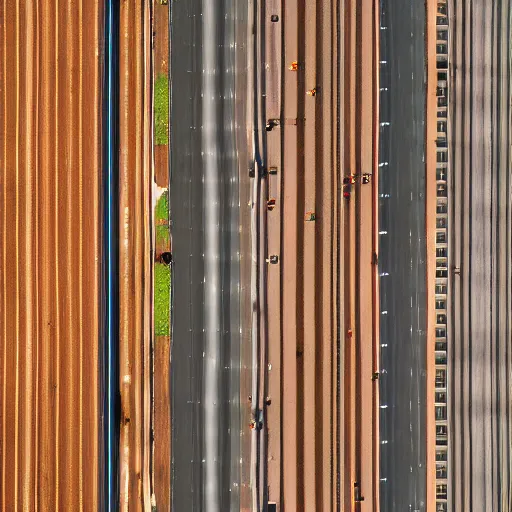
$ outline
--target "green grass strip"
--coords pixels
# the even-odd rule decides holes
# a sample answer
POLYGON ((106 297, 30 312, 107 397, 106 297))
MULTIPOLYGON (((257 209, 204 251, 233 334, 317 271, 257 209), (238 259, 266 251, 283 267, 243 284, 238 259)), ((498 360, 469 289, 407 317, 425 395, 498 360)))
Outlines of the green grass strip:
POLYGON ((170 336, 170 285, 171 273, 170 266, 160 263, 155 263, 154 270, 154 312, 155 334, 157 336, 170 336))
POLYGON ((156 238, 157 242, 163 243, 167 246, 170 242, 170 238, 168 222, 168 217, 169 213, 168 206, 168 193, 167 191, 162 194, 157 203, 155 209, 155 220, 156 238))
POLYGON ((168 191, 164 191, 156 203, 155 212, 155 217, 156 221, 168 221, 169 206, 168 201, 168 191))
POLYGON ((154 87, 154 122, 155 124, 154 129, 155 145, 168 145, 168 127, 169 107, 168 84, 168 76, 165 74, 161 74, 156 79, 154 87))

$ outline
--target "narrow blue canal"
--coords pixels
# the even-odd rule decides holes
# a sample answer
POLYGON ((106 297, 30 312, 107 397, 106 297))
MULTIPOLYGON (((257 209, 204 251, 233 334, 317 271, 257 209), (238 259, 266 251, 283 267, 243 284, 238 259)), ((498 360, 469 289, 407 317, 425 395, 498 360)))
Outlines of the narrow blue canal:
POLYGON ((104 489, 105 511, 112 512, 118 509, 118 457, 119 419, 118 406, 119 402, 118 369, 118 281, 117 277, 118 267, 118 96, 118 26, 119 8, 117 0, 106 0, 105 11, 105 53, 103 118, 104 140, 104 253, 103 294, 104 298, 104 396, 104 489))

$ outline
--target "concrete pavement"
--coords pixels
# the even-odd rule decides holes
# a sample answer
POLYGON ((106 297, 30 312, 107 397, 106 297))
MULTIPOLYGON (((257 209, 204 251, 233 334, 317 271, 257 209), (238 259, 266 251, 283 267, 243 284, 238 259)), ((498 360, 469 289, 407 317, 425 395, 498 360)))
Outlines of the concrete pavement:
POLYGON ((448 173, 449 222, 449 251, 448 378, 449 455, 448 460, 448 510, 455 512, 474 510, 499 512, 511 510, 512 496, 510 489, 511 469, 512 416, 510 378, 512 366, 512 352, 510 346, 512 267, 511 239, 510 84, 510 1, 478 2, 453 0, 448 3, 449 17, 449 49, 450 69, 448 134, 450 162, 448 173), (460 268, 460 274, 453 274, 454 267, 460 268))

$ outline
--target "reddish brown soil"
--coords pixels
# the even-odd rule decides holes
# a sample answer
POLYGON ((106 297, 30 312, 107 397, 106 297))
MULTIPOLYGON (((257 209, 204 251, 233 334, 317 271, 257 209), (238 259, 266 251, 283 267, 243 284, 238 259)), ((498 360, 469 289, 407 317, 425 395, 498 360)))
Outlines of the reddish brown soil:
POLYGON ((1 440, 0 445, 0 510, 97 510, 100 498, 98 461, 100 433, 99 321, 101 246, 100 196, 101 178, 101 21, 104 9, 102 1, 65 3, 61 5, 52 0, 30 4, 6 0, 2 4, 2 21, 0 25, 0 81, 2 98, 0 112, 2 162, 0 212, 3 233, 0 239, 0 337, 1 440))
MULTIPOLYGON (((278 166, 278 179, 269 178, 269 197, 277 197, 276 207, 268 215, 268 236, 269 254, 281 254, 281 266, 269 266, 268 294, 269 306, 269 393, 273 400, 268 412, 269 448, 268 460, 270 501, 278 503, 278 510, 309 511, 378 510, 378 467, 377 386, 371 377, 377 366, 378 327, 377 275, 373 254, 376 249, 376 175, 369 185, 355 185, 349 202, 338 195, 343 176, 374 172, 377 161, 376 51, 376 1, 345 1, 341 54, 337 56, 335 29, 336 3, 330 0, 311 2, 294 0, 285 4, 284 49, 280 45, 280 28, 268 25, 267 118, 278 117, 281 107, 284 113, 284 124, 268 134, 269 165, 278 166), (337 323, 340 328, 340 396, 336 393, 338 370, 337 323), (341 104, 338 110, 336 75, 339 63, 343 63, 340 94, 341 104), (366 501, 355 505, 354 485, 357 481, 366 501), (280 73, 284 73, 284 105, 280 104, 280 73), (340 154, 336 134, 338 116, 341 121, 340 154), (292 61, 298 61, 298 71, 287 70, 292 61), (315 212, 315 221, 306 221, 307 212, 315 212), (285 69, 281 69, 281 50, 284 54, 285 69), (305 94, 316 87, 316 96, 305 94)), ((278 12, 278 0, 268 7, 268 13, 278 12)))
POLYGON ((150 482, 151 445, 150 441, 151 415, 150 385, 151 295, 151 282, 145 277, 151 275, 150 247, 151 169, 150 125, 149 99, 151 78, 150 74, 151 38, 149 7, 147 3, 122 2, 120 6, 120 52, 119 59, 120 73, 119 114, 120 142, 119 170, 120 176, 120 242, 119 247, 120 339, 119 354, 120 366, 121 414, 120 447, 120 511, 150 510, 151 491, 150 482))
MULTIPOLYGON (((154 437, 154 490, 157 507, 159 511, 170 511, 171 452, 171 407, 169 390, 170 374, 170 337, 159 336, 154 339, 154 437)), ((169 5, 162 5, 155 0, 153 10, 153 29, 154 36, 153 49, 154 81, 158 76, 169 73, 169 32, 168 27, 169 5)), ((168 145, 154 145, 154 178, 157 186, 168 189, 169 185, 168 165, 169 161, 168 145)), ((170 251, 170 245, 168 241, 155 240, 155 256, 157 260, 163 251, 170 251)))

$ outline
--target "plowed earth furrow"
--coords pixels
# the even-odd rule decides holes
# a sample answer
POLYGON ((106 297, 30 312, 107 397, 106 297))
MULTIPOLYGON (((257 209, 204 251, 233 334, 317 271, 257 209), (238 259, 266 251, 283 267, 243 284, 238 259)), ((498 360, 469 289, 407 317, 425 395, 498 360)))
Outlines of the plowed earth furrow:
POLYGON ((0 110, 2 167, 0 177, 2 235, 0 239, 0 319, 1 459, 0 510, 98 510, 100 421, 99 414, 100 371, 99 360, 100 249, 101 119, 101 19, 104 5, 100 1, 59 4, 58 0, 32 4, 4 0, 0 8, 0 49, 2 105, 0 110))

